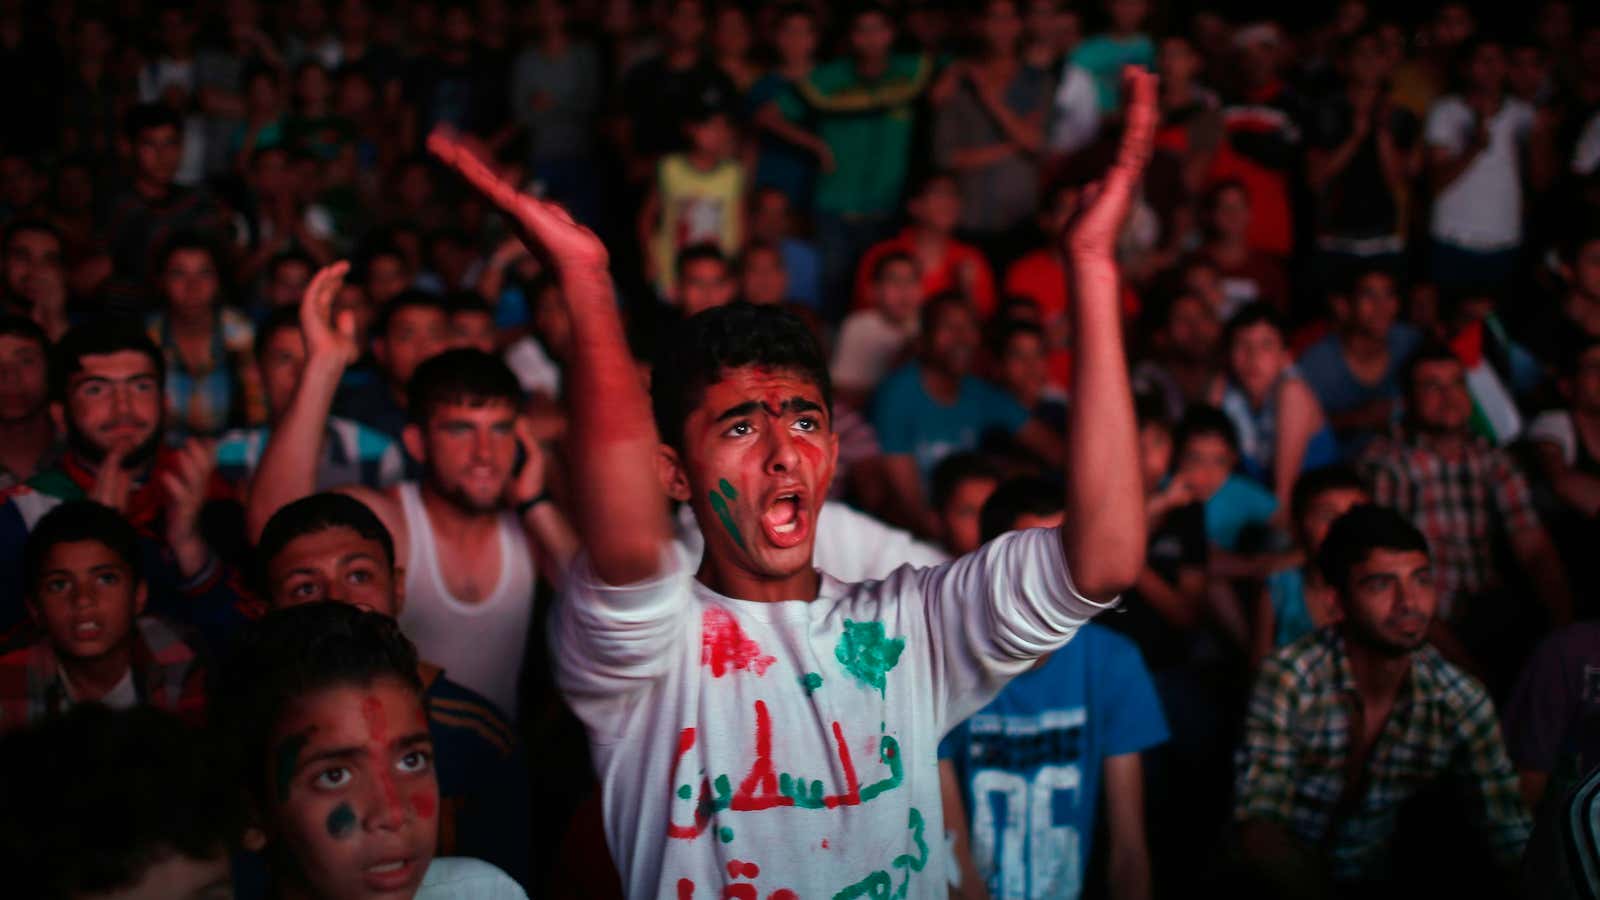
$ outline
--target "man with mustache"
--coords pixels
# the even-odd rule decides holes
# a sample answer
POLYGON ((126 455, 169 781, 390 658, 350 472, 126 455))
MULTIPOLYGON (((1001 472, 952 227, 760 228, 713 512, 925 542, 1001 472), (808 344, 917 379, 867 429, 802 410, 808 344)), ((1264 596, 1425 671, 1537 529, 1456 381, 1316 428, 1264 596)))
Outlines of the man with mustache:
POLYGON ((1250 704, 1238 760, 1234 814, 1244 866, 1270 897, 1369 896, 1364 889, 1435 875, 1434 866, 1416 872, 1416 861, 1393 852, 1403 804, 1438 783, 1454 788, 1463 809, 1508 887, 1516 874, 1531 827, 1492 704, 1482 683, 1444 659, 1426 640, 1438 603, 1431 552, 1422 533, 1394 509, 1362 503, 1334 521, 1317 556, 1323 579, 1337 593, 1339 620, 1279 650, 1264 662, 1250 704))
POLYGON ((164 363, 160 352, 134 323, 106 320, 71 328, 53 349, 49 374, 52 413, 66 434, 66 451, 55 466, 38 473, 8 495, 0 510, 0 632, 23 621, 22 549, 26 535, 44 514, 65 500, 92 499, 121 513, 139 532, 142 569, 149 585, 149 611, 198 627, 213 645, 232 627, 251 614, 234 573, 212 550, 198 530, 199 513, 207 500, 228 499, 229 488, 215 476, 214 450, 210 442, 192 441, 177 449, 162 445, 164 363))

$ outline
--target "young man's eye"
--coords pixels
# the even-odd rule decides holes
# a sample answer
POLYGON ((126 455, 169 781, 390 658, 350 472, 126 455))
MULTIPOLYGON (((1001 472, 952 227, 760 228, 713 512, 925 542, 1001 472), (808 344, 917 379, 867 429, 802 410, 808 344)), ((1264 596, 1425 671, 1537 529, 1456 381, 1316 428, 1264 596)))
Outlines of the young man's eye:
POLYGON ((365 584, 370 583, 373 579, 373 573, 365 569, 357 569, 348 573, 346 577, 349 582, 355 584, 365 584))
POLYGON ((805 432, 812 432, 820 430, 820 422, 814 417, 807 416, 797 419, 794 426, 805 432))
POLYGON ((319 774, 313 781, 314 786, 323 789, 336 789, 346 784, 352 776, 350 770, 344 767, 339 767, 326 770, 319 774))
POLYGON ((734 424, 725 434, 729 436, 741 437, 753 433, 753 426, 748 422, 742 421, 734 424))
POLYGON ((121 579, 118 573, 112 572, 104 572, 97 575, 96 580, 98 584, 106 586, 112 586, 120 583, 121 579))
POLYGON ((320 594, 319 585, 313 581, 308 580, 294 584, 290 587, 288 592, 291 597, 297 600, 307 600, 312 599, 320 594))
POLYGON ((65 592, 70 586, 70 580, 61 577, 47 579, 44 584, 44 590, 48 593, 55 594, 65 592))
POLYGON ((414 750, 402 756, 397 764, 397 768, 402 772, 413 773, 419 773, 427 771, 431 763, 431 753, 424 750, 414 750))

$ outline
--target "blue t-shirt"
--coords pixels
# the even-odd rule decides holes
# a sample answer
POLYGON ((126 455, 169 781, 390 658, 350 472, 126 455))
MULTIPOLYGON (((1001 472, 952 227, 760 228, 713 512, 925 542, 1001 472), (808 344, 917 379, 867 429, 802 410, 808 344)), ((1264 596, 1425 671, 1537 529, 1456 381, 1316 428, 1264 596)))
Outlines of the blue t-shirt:
POLYGON ((1281 648, 1316 630, 1305 600, 1305 575, 1299 567, 1276 571, 1267 577, 1266 583, 1274 613, 1274 648, 1281 648))
POLYGON ((956 401, 950 405, 941 404, 928 395, 922 383, 919 364, 912 362, 893 372, 884 380, 874 399, 872 421, 885 454, 912 454, 925 481, 939 462, 951 453, 976 449, 985 433, 998 430, 1008 434, 1016 432, 1029 418, 1028 411, 1002 390, 977 377, 969 376, 961 381, 956 401))
POLYGON ((1074 898, 1079 895, 1094 833, 1103 760, 1109 757, 1141 751, 1166 740, 1169 732, 1147 668, 1131 639, 1091 622, 1041 667, 1018 676, 987 706, 953 730, 940 745, 939 756, 955 765, 966 806, 974 861, 992 896, 1074 898))
POLYGON ((821 278, 820 257, 816 248, 808 242, 797 238, 785 238, 779 248, 788 279, 789 297, 814 310, 821 311, 821 278))
MULTIPOLYGON (((1380 399, 1402 398, 1401 373, 1422 340, 1421 332, 1408 324, 1398 323, 1390 328, 1386 338, 1389 359, 1387 369, 1376 384, 1367 384, 1359 381, 1351 371, 1343 355, 1336 335, 1329 335, 1319 340, 1306 349, 1296 364, 1297 370, 1330 416, 1355 410, 1380 399)), ((1339 434, 1345 457, 1357 457, 1374 435, 1343 432, 1339 434)))
POLYGON ((1248 477, 1234 474, 1205 502, 1205 519, 1208 542, 1230 551, 1237 551, 1243 534, 1249 529, 1266 526, 1277 511, 1278 501, 1274 495, 1248 477))

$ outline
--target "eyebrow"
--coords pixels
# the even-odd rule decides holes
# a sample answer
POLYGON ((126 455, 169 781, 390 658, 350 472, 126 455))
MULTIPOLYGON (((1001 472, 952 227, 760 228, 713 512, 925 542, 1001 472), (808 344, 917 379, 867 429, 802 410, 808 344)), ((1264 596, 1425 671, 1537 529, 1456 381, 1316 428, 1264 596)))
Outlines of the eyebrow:
POLYGON ((763 409, 773 415, 780 415, 786 412, 800 413, 805 412, 823 412, 822 407, 817 403, 801 396, 794 396, 784 401, 775 413, 763 403, 752 400, 737 405, 726 410, 716 417, 715 421, 719 422, 751 415, 763 409))
MULTIPOLYGON (((294 771, 298 774, 318 762, 333 761, 352 761, 367 755, 366 748, 359 746, 337 747, 312 753, 301 759, 294 771)), ((410 749, 419 745, 432 745, 431 737, 425 730, 398 738, 391 742, 392 749, 410 749)))

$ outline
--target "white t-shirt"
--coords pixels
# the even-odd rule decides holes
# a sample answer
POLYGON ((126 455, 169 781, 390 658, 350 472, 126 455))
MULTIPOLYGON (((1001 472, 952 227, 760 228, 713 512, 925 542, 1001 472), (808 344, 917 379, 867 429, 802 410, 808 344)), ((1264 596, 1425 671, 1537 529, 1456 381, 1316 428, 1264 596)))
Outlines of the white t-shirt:
MULTIPOLYGON (((918 568, 938 565, 948 561, 948 556, 938 548, 919 540, 909 532, 895 528, 842 502, 826 501, 818 511, 813 563, 817 569, 847 583, 884 579, 903 564, 918 568)), ((692 573, 698 569, 704 549, 704 539, 690 507, 685 503, 678 509, 675 537, 683 552, 685 568, 692 573)))
POLYGON ((1084 68, 1068 60, 1063 63, 1050 117, 1048 147, 1053 153, 1064 154, 1076 152, 1093 141, 1099 130, 1101 117, 1097 89, 1092 75, 1084 68))
POLYGON ((525 335, 504 350, 504 361, 516 376, 524 392, 532 394, 540 394, 557 399, 561 394, 561 370, 539 342, 525 335))
POLYGON ((413 900, 526 900, 526 894, 518 883, 492 864, 480 860, 461 857, 447 857, 432 859, 413 900))
MULTIPOLYGON (((1490 143, 1455 180, 1435 197, 1430 234, 1437 240, 1462 248, 1483 253, 1516 248, 1522 241, 1522 205, 1521 146, 1534 122, 1534 109, 1522 100, 1507 97, 1489 125, 1490 143)), ((1459 95, 1449 95, 1437 100, 1429 111, 1425 127, 1427 146, 1442 148, 1459 155, 1467 151, 1477 128, 1477 116, 1459 95)))
POLYGON ((695 581, 677 553, 665 552, 664 574, 650 582, 620 587, 602 585, 581 557, 551 627, 558 679, 566 699, 586 726, 602 787, 607 839, 627 897, 720 897, 724 885, 751 885, 759 897, 894 896, 943 900, 947 896, 945 847, 936 752, 939 739, 1043 655, 1063 646, 1082 624, 1105 607, 1075 593, 1056 530, 1040 529, 1007 534, 962 558, 932 569, 899 568, 885 580, 849 585, 824 574, 815 600, 759 604, 722 597, 695 581))
MULTIPOLYGON (((111 709, 122 710, 131 709, 139 705, 139 700, 131 668, 129 668, 111 689, 95 701, 111 709)), ((69 698, 74 704, 78 703, 77 691, 63 669, 61 676, 69 698)))
POLYGON ((900 327, 891 322, 874 308, 851 313, 842 324, 829 373, 835 385, 847 389, 869 391, 875 389, 890 369, 898 364, 903 350, 916 334, 915 327, 900 327))

